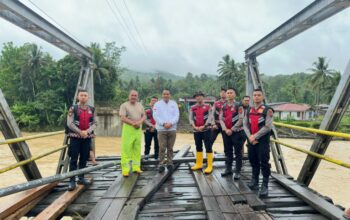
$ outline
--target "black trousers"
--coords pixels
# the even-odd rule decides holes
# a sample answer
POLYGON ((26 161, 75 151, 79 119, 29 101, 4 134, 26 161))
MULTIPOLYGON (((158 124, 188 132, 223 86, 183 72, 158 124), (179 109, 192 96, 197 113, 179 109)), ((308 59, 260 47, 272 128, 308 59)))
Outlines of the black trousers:
POLYGON ((211 132, 211 145, 213 145, 215 141, 216 140, 218 135, 221 133, 222 133, 222 129, 220 125, 216 124, 217 128, 218 129, 212 129, 211 132))
POLYGON ((206 153, 212 153, 211 135, 211 131, 210 129, 202 132, 194 132, 194 138, 196 147, 196 151, 199 152, 203 152, 203 141, 206 149, 206 153))
POLYGON ((224 143, 224 150, 226 158, 226 163, 228 166, 232 166, 233 160, 233 150, 235 154, 236 170, 238 172, 240 172, 242 167, 242 149, 247 136, 244 135, 244 131, 240 131, 238 132, 233 132, 231 136, 229 136, 224 132, 222 132, 224 143))
POLYGON ((144 153, 145 155, 149 155, 150 154, 150 150, 152 141, 153 138, 154 140, 154 159, 158 159, 159 151, 159 145, 158 141, 157 130, 154 130, 154 132, 152 132, 147 129, 144 133, 145 144, 144 149, 145 147, 144 153))
MULTIPOLYGON (((79 138, 71 138, 70 141, 69 149, 68 150, 68 154, 70 158, 70 171, 74 171, 75 170, 85 168, 89 157, 89 154, 91 146, 91 138, 85 138, 87 139, 79 138), (79 164, 78 161, 78 157, 79 159, 79 164)), ((79 175, 79 178, 83 178, 84 175, 79 175)))
POLYGON ((271 172, 271 166, 269 162, 270 156, 270 152, 269 137, 265 136, 257 140, 260 142, 255 145, 249 143, 248 146, 248 155, 250 163, 252 167, 252 176, 254 177, 258 177, 260 173, 260 169, 263 176, 263 177, 267 178, 270 176, 271 172))

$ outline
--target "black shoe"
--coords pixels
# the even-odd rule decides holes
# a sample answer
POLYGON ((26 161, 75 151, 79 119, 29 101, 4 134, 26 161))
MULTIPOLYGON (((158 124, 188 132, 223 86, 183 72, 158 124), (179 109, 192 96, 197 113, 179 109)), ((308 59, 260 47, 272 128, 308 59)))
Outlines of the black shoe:
POLYGON ((77 182, 77 184, 86 186, 91 185, 91 181, 88 180, 84 178, 79 178, 77 182))
POLYGON ((71 180, 69 183, 68 187, 68 191, 73 191, 76 187, 76 185, 75 180, 71 180))
POLYGON ((268 196, 268 188, 267 184, 265 184, 263 183, 259 192, 259 197, 263 198, 268 196))
POLYGON ((159 173, 163 173, 165 170, 165 168, 162 164, 161 167, 160 165, 158 169, 159 173))
POLYGON ((221 174, 222 177, 228 176, 233 174, 232 170, 232 166, 227 166, 224 172, 222 173, 221 174))
POLYGON ((235 172, 234 179, 235 180, 239 180, 241 176, 240 172, 235 172))
POLYGON ((173 172, 174 168, 175 167, 171 164, 167 165, 167 168, 169 172, 173 172))
POLYGON ((144 156, 144 160, 149 160, 149 156, 150 157, 148 154, 144 156))
POLYGON ((252 177, 251 182, 247 184, 250 189, 253 190, 259 190, 259 181, 258 177, 252 177))

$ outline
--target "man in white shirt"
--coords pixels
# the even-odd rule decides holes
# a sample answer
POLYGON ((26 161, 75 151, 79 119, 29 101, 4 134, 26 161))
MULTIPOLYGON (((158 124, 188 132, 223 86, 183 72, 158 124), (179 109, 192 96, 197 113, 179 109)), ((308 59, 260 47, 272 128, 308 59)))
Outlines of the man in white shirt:
POLYGON ((179 118, 179 110, 176 102, 170 99, 170 92, 168 89, 164 89, 162 93, 162 100, 158 101, 153 108, 153 117, 156 122, 156 128, 158 132, 159 150, 159 159, 160 163, 159 170, 160 173, 165 171, 165 164, 167 167, 170 172, 173 170, 173 147, 175 142, 176 136, 176 131, 177 125, 179 118), (167 160, 165 160, 165 151, 167 151, 167 160))

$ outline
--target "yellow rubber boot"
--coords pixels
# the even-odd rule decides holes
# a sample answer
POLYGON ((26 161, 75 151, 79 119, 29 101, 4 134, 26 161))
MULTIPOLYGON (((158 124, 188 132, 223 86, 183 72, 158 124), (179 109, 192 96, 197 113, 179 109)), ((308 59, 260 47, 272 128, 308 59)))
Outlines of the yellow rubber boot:
POLYGON ((207 153, 207 167, 204 172, 205 174, 209 174, 212 173, 213 169, 213 153, 207 153))
POLYGON ((197 152, 196 155, 196 163, 192 168, 191 166, 191 170, 197 170, 202 169, 203 165, 203 152, 197 152))

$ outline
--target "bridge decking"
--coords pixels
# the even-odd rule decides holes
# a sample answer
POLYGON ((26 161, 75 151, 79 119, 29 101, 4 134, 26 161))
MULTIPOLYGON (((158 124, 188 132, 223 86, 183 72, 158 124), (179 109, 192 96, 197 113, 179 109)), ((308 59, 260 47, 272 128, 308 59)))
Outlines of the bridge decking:
MULTIPOLYGON (((155 165, 143 165, 144 172, 136 178, 131 176, 125 180, 121 175, 120 167, 115 167, 92 172, 93 184, 89 187, 64 211, 63 215, 90 217, 87 219, 117 219, 118 214, 121 219, 174 219, 318 219, 329 219, 323 210, 336 210, 335 215, 342 213, 341 209, 335 206, 329 201, 315 192, 299 185, 290 179, 279 175, 272 175, 269 187, 269 197, 260 200, 255 193, 249 189, 246 184, 249 180, 251 168, 248 161, 244 161, 241 181, 235 181, 231 178, 222 178, 220 174, 224 168, 224 162, 214 162, 215 168, 212 175, 205 175, 200 172, 191 172, 188 163, 182 163, 172 174, 167 176, 165 182, 158 187, 154 185, 159 177, 155 165), (313 199, 320 199, 323 203, 316 206, 317 210, 308 204, 306 200, 298 198, 297 193, 290 191, 292 186, 297 186, 314 197, 313 199), (126 192, 131 189, 131 195, 126 192), (125 183, 120 188, 120 183, 125 183), (135 187, 132 186, 135 179, 135 187), (144 194, 145 188, 148 193, 144 194), (114 184, 109 191, 109 187, 114 184)), ((66 189, 66 182, 62 182, 53 191, 29 212, 27 216, 35 216, 59 197, 66 189)), ((110 157, 96 158, 103 162, 117 159, 110 157)), ((186 157, 193 156, 191 151, 186 157)))

